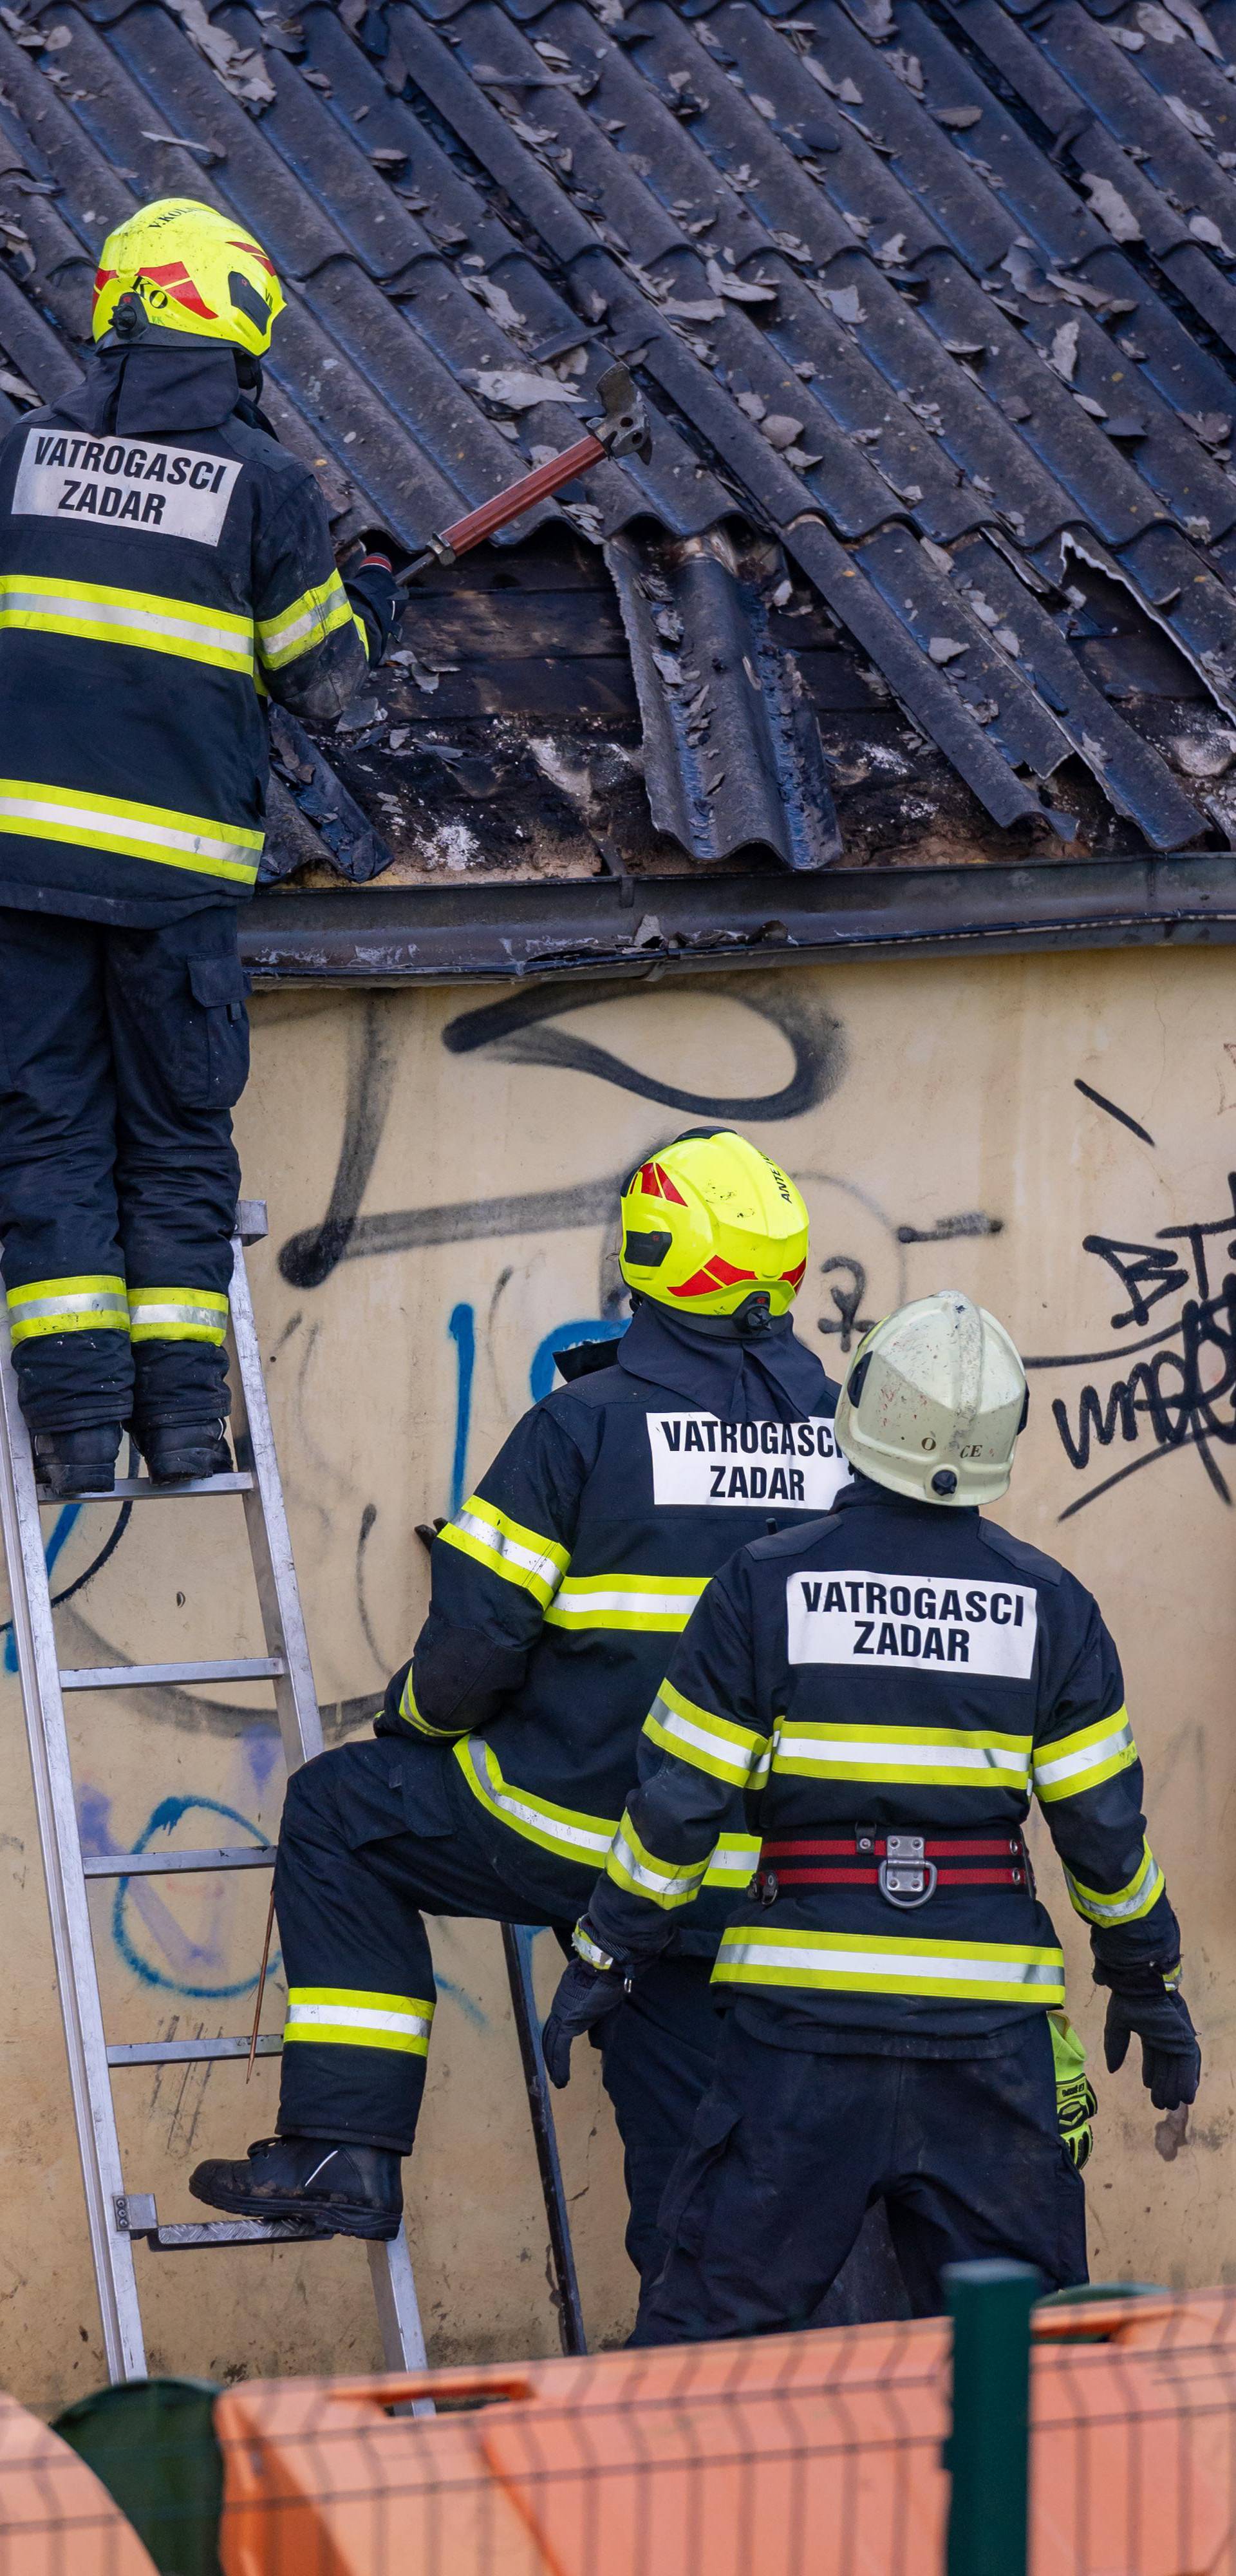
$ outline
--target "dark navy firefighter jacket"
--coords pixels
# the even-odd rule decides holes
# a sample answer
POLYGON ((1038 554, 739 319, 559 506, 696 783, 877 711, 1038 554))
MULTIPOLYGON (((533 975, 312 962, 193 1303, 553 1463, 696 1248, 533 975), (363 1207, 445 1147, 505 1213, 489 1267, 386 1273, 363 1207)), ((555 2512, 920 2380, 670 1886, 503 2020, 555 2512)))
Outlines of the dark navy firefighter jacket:
POLYGON ((900 1911, 880 1889, 860 1842, 880 1853, 888 1829, 931 1838, 1016 1835, 1035 1793, 1099 1962, 1175 1967, 1180 1934, 1144 1830, 1141 1778, 1116 1651, 1093 1598, 1066 1569, 974 1512, 906 1501, 857 1476, 822 1520, 744 1546, 714 1578, 674 1652, 640 1739, 637 1782, 582 1927, 586 1949, 627 1965, 662 1949, 705 1874, 717 1824, 738 1787, 766 1848, 763 1900, 754 1887, 727 1925, 713 1976, 749 2025, 792 2046, 846 2048, 863 2032, 965 2042, 1064 2001, 1063 1959, 1051 1920, 1029 1882, 938 1884, 925 1903, 900 1911), (768 1852, 790 1840, 832 1845, 828 1861, 768 1852), (793 1866, 828 1869, 826 1885, 792 1881, 793 1866))
POLYGON ((241 394, 231 350, 108 349, 91 358, 84 383, 13 427, 0 449, 0 728, 5 746, 0 783, 0 904, 147 928, 251 893, 262 854, 268 755, 263 699, 269 694, 311 721, 335 718, 385 644, 354 611, 335 566, 325 501, 309 466, 282 449, 241 394))
MULTIPOLYGON (((390 1683, 378 1731, 451 1743, 468 1791, 495 1823, 501 1870, 517 1885, 549 1905, 562 1896, 562 1862, 599 1871, 611 1844, 634 1765, 638 1731, 672 1649, 715 1571, 745 1539, 818 1518, 849 1473, 831 1431, 838 1390, 784 1320, 758 1344, 707 1340, 645 1301, 621 1340, 592 1349, 594 1364, 525 1413, 471 1497, 433 1543, 431 1608, 411 1662, 390 1683)), ((751 1874, 756 1853, 736 1798, 724 1832, 720 1816, 709 1846, 709 1897, 686 1947, 715 1948, 716 1928, 751 1874)))

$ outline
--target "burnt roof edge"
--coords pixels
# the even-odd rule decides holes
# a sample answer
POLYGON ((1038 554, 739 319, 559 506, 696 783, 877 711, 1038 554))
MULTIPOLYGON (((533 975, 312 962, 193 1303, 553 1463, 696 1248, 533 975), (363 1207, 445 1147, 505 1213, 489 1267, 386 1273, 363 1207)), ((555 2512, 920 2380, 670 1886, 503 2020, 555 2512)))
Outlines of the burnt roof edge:
POLYGON ((1236 858, 1236 853, 1135 858, 1123 861, 831 871, 819 878, 769 876, 606 878, 549 885, 369 889, 365 891, 259 895, 241 916, 243 960, 260 984, 385 985, 614 977, 653 981, 669 973, 815 963, 846 956, 962 955, 1236 941, 1236 858))

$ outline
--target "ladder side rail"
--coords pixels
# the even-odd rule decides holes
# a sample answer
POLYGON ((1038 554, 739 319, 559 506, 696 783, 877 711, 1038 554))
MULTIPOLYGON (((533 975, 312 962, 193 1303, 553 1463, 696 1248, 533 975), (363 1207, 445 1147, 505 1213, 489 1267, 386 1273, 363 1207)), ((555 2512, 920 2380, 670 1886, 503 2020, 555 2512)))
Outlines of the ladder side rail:
POLYGON ((548 2228, 560 2341, 567 2356, 585 2355, 588 2349, 555 2124, 526 1936, 520 1926, 502 1923, 502 1941, 548 2228))
POLYGON ((6 1316, 0 1315, 0 1520, 11 1587, 13 1623, 74 2115, 109 2379, 144 2377, 146 2366, 131 2241, 117 2222, 117 2201, 124 2190, 73 1785, 31 1448, 19 1403, 6 1316))
POLYGON ((234 1262, 230 1296, 230 1330, 236 1366, 233 1385, 236 1408, 235 1437, 245 1440, 253 1483, 243 1497, 247 1529, 265 1637, 271 1657, 281 1659, 286 1669, 272 1682, 288 1774, 323 1750, 323 1735, 277 1460, 243 1248, 239 1235, 233 1243, 234 1262))
MULTIPOLYGON (((273 1683, 288 1775, 325 1747, 278 1465, 241 1232, 233 1242, 233 1272, 230 1299, 230 1333, 235 1360, 234 1397, 238 1398, 236 1429, 245 1436, 252 1485, 244 1498, 247 1528, 266 1641, 272 1656, 282 1658, 284 1671, 273 1683)), ((425 2367, 424 2335, 405 2229, 402 2222, 396 2239, 369 2247, 370 2269, 384 2355, 389 2369, 425 2367)), ((432 2401, 424 2401, 415 2411, 434 2412, 432 2401)))

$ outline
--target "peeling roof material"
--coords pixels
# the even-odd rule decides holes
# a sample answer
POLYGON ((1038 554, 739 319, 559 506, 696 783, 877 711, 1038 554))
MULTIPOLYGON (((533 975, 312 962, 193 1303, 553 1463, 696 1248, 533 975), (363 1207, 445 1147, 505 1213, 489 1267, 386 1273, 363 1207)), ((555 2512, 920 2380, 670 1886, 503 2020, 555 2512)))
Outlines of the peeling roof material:
POLYGON ((637 368, 653 418, 652 461, 611 465, 510 533, 515 544, 565 521, 606 550, 637 690, 654 827, 706 866, 754 842, 794 869, 820 868, 843 847, 809 689, 768 608, 779 571, 805 581, 996 826, 1073 843, 1088 796, 1124 821, 1126 845, 1168 850, 1228 837, 1228 809, 1090 646, 1111 633, 1113 599, 1143 659, 1156 643, 1226 719, 1236 720, 1236 283, 1236 0, 795 0, 505 0, 312 0, 294 17, 228 4, 201 18, 164 0, 51 0, 0 20, 0 344, 18 375, 45 396, 72 374, 100 232, 145 196, 193 187, 259 230, 291 289, 269 387, 279 433, 321 473, 341 536, 381 520, 410 545, 576 435, 579 409, 614 354, 637 368))

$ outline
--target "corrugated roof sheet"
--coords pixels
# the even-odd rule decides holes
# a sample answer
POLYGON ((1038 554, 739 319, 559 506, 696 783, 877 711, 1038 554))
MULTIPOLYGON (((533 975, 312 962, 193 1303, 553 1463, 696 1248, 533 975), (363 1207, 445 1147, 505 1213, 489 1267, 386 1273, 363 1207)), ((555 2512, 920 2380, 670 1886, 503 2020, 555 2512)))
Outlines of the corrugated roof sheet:
MULTIPOLYGON (((1227 834, 1222 804, 1086 648, 1112 624, 1092 603, 1122 596, 1133 641, 1168 638, 1224 715, 1236 719, 1236 478, 1230 466, 1236 344, 1236 0, 936 0, 685 0, 417 0, 309 0, 296 19, 228 4, 208 22, 258 69, 225 87, 170 0, 53 0, 0 17, 0 343, 40 394, 59 389, 86 328, 93 258, 103 229, 147 195, 190 189, 226 205, 261 234, 292 290, 272 362, 271 407, 281 434, 322 472, 341 532, 382 521, 410 545, 575 434, 580 405, 615 352, 637 365, 654 416, 652 462, 603 467, 564 514, 608 549, 638 693, 655 828, 707 863, 761 842, 791 867, 818 867, 841 847, 809 697, 741 534, 774 539, 997 824, 1077 828, 1079 764, 1142 841, 1164 850, 1227 834), (513 366, 557 379, 542 401, 512 411, 485 380, 513 366)), ((563 520, 553 503, 513 536, 563 520)))

